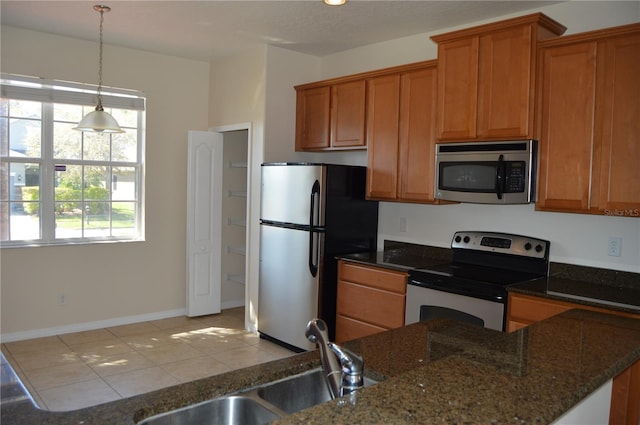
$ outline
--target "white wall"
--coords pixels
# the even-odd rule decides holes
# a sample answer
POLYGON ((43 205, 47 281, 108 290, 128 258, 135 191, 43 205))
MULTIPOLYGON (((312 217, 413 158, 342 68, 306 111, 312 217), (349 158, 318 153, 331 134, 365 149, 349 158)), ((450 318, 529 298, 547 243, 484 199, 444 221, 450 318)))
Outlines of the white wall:
MULTIPOLYGON (((208 121, 209 63, 194 61, 106 45, 104 49, 104 85, 142 90, 147 96, 146 137, 146 241, 141 242, 31 248, 3 248, 1 252, 1 330, 4 341, 14 335, 29 336, 30 332, 46 330, 71 330, 94 327, 96 323, 117 323, 180 314, 185 312, 186 239, 186 178, 187 130, 206 130, 208 121), (67 304, 59 307, 56 299, 60 293, 66 294, 67 304)), ((98 47, 95 43, 3 26, 1 30, 1 71, 49 78, 92 83, 97 83, 96 55, 98 47)))

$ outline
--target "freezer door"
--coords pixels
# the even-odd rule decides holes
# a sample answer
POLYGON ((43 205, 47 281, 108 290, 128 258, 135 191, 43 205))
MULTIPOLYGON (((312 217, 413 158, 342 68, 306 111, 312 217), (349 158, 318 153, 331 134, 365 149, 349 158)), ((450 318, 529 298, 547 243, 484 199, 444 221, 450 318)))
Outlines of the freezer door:
POLYGON ((326 166, 318 165, 262 165, 261 219, 264 221, 309 226, 324 226, 324 187, 326 166))
POLYGON ((258 328, 261 333, 307 351, 315 349, 315 345, 310 343, 305 336, 306 325, 312 319, 318 316, 319 285, 321 272, 317 272, 314 277, 309 263, 315 263, 316 268, 321 269, 318 263, 322 261, 318 254, 323 243, 323 234, 295 229, 272 226, 262 224, 261 229, 261 238, 259 288, 258 328), (310 254, 310 245, 314 245, 310 254))

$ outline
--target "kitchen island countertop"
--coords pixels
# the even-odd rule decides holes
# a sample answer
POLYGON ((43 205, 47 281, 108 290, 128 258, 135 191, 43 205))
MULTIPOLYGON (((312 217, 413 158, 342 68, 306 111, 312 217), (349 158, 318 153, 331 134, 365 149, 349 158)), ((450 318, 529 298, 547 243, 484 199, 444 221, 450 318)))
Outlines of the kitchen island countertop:
POLYGON ((626 313, 640 315, 640 287, 629 287, 608 285, 553 276, 542 278, 510 286, 507 290, 512 293, 517 293, 593 307, 604 308, 626 313))
MULTIPOLYGON (((422 322, 348 342, 344 345, 365 358, 365 374, 382 382, 359 391, 354 401, 336 400, 307 409, 279 420, 278 424, 385 423, 464 423, 529 424, 550 423, 609 380, 640 359, 640 320, 581 310, 571 310, 510 334, 445 320, 422 322)), ((133 424, 151 415, 233 392, 320 366, 318 352, 304 353, 280 360, 77 411, 55 413, 38 410, 27 400, 2 403, 2 424, 133 424)))

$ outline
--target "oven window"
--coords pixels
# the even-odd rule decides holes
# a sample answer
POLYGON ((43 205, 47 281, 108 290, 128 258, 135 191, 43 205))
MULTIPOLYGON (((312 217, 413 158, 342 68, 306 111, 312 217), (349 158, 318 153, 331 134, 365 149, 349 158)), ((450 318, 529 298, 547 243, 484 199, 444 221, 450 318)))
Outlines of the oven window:
POLYGON ((496 191, 496 171, 498 163, 494 162, 485 161, 483 162, 445 162, 439 164, 439 189, 464 192, 493 193, 496 191))

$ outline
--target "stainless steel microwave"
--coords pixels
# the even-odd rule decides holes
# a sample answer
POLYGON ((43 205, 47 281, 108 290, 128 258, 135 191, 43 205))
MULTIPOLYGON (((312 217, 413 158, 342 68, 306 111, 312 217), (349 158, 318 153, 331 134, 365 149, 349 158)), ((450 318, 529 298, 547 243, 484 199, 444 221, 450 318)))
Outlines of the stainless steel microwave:
POLYGON ((535 181, 537 157, 537 140, 519 140, 517 141, 456 143, 444 143, 436 144, 436 161, 435 194, 436 199, 470 203, 499 204, 526 204, 535 201, 535 181))

